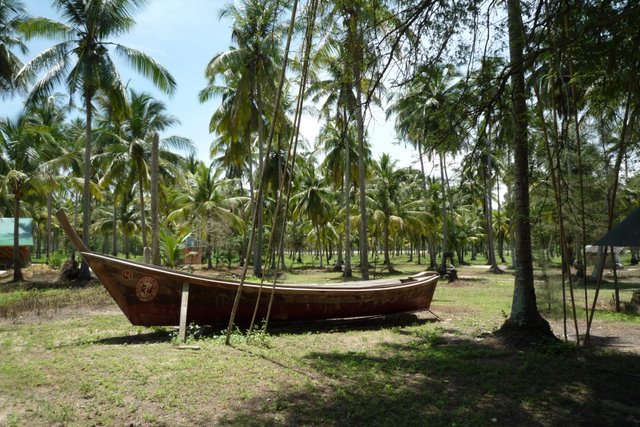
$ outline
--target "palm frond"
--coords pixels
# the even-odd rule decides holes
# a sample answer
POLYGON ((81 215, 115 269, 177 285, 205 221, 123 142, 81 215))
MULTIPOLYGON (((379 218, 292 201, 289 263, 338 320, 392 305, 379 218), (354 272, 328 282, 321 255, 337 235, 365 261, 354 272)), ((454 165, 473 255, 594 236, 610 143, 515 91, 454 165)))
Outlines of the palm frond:
POLYGON ((26 20, 19 25, 19 30, 24 36, 26 40, 30 40, 36 37, 42 37, 54 40, 63 41, 68 41, 73 39, 76 33, 73 27, 72 27, 60 22, 46 18, 38 17, 40 18, 31 18, 26 20))
POLYGON ((152 82, 160 89, 171 96, 175 92, 176 86, 175 80, 168 71, 148 55, 140 51, 116 43, 115 51, 130 63, 132 67, 146 77, 151 78, 152 82))

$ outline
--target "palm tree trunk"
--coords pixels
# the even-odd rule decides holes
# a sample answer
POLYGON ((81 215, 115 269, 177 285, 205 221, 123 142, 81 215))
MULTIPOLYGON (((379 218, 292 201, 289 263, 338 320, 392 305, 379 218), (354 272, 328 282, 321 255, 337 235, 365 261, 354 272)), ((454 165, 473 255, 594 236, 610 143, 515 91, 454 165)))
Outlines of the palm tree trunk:
POLYGON ((146 234, 146 222, 145 213, 144 190, 143 185, 144 181, 141 173, 138 178, 139 192, 140 216, 140 222, 143 254, 145 262, 150 262, 150 259, 147 259, 148 252, 148 248, 146 234))
POLYGON ((152 240, 151 245, 152 257, 151 262, 155 265, 160 265, 159 232, 158 198, 159 184, 158 178, 159 166, 159 135, 154 133, 152 141, 151 175, 151 216, 152 240))
POLYGON ((351 64, 353 76, 353 84, 356 94, 356 105, 354 106, 356 119, 359 154, 358 162, 359 170, 359 186, 360 193, 359 197, 361 218, 360 225, 360 243, 361 269, 362 279, 366 281, 369 277, 368 246, 368 234, 366 204, 365 160, 364 122, 362 108, 362 88, 361 84, 362 46, 362 42, 358 28, 358 13, 356 9, 352 9, 347 12, 346 22, 348 30, 347 35, 348 40, 347 44, 351 52, 351 64))
POLYGON ((117 204, 114 199, 113 215, 112 218, 113 225, 112 223, 112 235, 113 239, 112 246, 112 254, 113 256, 117 256, 117 221, 118 223, 117 216, 117 204))
POLYGON ((211 237, 207 232, 207 236, 206 240, 207 244, 205 257, 207 261, 207 270, 211 270, 213 269, 212 258, 212 246, 211 237))
POLYGON ((491 155, 490 151, 491 131, 491 124, 487 115, 487 139, 488 143, 486 155, 485 182, 485 200, 486 222, 487 247, 488 253, 488 263, 490 266, 489 271, 496 273, 502 273, 503 271, 498 267, 495 254, 494 236, 493 232, 492 199, 491 168, 491 155))
POLYGON ((445 185, 444 160, 444 155, 440 152, 439 159, 440 163, 441 181, 441 189, 442 205, 441 209, 442 213, 443 229, 442 256, 442 259, 440 269, 440 273, 442 274, 446 273, 447 266, 448 246, 448 231, 447 210, 446 205, 447 205, 445 185))
POLYGON ((256 220, 254 252, 254 275, 259 277, 262 276, 262 257, 263 235, 263 225, 264 219, 263 198, 264 190, 261 190, 264 184, 262 181, 264 164, 266 159, 264 159, 264 137, 263 114, 263 109, 260 86, 256 80, 256 98, 258 122, 258 149, 259 153, 258 176, 258 200, 256 200, 256 220))
MULTIPOLYGON (((336 263, 334 267, 334 271, 341 271, 344 265, 343 250, 343 240, 344 236, 340 235, 338 237, 336 252, 337 252, 337 258, 336 263)), ((344 180, 343 181, 340 190, 340 204, 344 206, 345 195, 345 191, 344 180)))
POLYGON ((361 93, 359 80, 357 80, 357 100, 358 104, 356 110, 359 146, 359 175, 360 197, 360 211, 361 215, 360 228, 361 262, 361 272, 363 281, 369 279, 368 243, 367 209, 366 208, 366 183, 365 179, 366 173, 365 159, 364 158, 366 154, 364 142, 364 126, 361 107, 361 93))
POLYGON ((513 301, 510 315, 498 332, 527 340, 554 337, 548 322, 540 316, 537 307, 533 276, 529 198, 529 190, 528 123, 525 82, 525 74, 523 53, 525 46, 525 30, 523 25, 519 0, 508 0, 508 19, 509 47, 511 63, 512 100, 513 106, 514 165, 515 179, 514 187, 515 203, 515 234, 516 265, 513 301))
POLYGON ((389 224, 388 215, 385 220, 384 227, 384 263, 387 267, 387 269, 391 272, 393 269, 391 265, 391 263, 389 253, 389 224))
MULTIPOLYGON (((91 213, 91 194, 90 190, 91 180, 91 164, 92 142, 92 95, 85 92, 86 125, 85 132, 86 143, 85 147, 83 167, 83 173, 84 177, 82 206, 83 208, 83 230, 82 239, 84 244, 89 248, 89 232, 91 213)), ((83 258, 78 278, 81 281, 86 281, 90 279, 89 266, 83 258)))
POLYGON ((51 251, 52 237, 51 231, 52 227, 51 228, 52 221, 51 223, 52 213, 52 199, 53 197, 51 191, 47 195, 47 213, 46 236, 46 259, 48 264, 50 260, 51 251))
POLYGON ((22 269, 22 261, 20 255, 20 243, 19 239, 20 233, 19 223, 20 213, 20 191, 21 190, 17 189, 14 194, 15 199, 14 204, 14 227, 13 231, 14 235, 13 260, 13 282, 20 282, 24 280, 22 269))
POLYGON ((123 245, 124 245, 125 258, 128 259, 130 258, 129 243, 129 233, 125 226, 125 228, 123 240, 124 239, 123 245))
POLYGON ((422 188, 425 193, 426 193, 426 177, 424 163, 422 148, 422 144, 418 142, 417 147, 418 145, 419 156, 421 171, 421 176, 422 188))
POLYGON ((428 238, 427 237, 427 242, 429 258, 429 270, 437 270, 438 266, 437 263, 436 250, 436 246, 435 239, 432 237, 428 238))
MULTIPOLYGON (((351 198, 351 169, 350 148, 349 139, 346 135, 346 128, 343 132, 343 138, 345 153, 344 191, 345 197, 344 205, 345 211, 345 234, 344 238, 345 242, 345 262, 343 268, 343 278, 352 278, 351 253, 351 216, 350 212, 351 198)), ((345 126, 347 126, 346 115, 346 110, 343 109, 343 113, 345 126)))
POLYGON ((498 253, 502 264, 506 264, 507 262, 504 256, 504 247, 505 233, 502 226, 501 210, 500 189, 499 180, 500 179, 496 178, 496 185, 498 208, 497 206, 498 220, 498 253))

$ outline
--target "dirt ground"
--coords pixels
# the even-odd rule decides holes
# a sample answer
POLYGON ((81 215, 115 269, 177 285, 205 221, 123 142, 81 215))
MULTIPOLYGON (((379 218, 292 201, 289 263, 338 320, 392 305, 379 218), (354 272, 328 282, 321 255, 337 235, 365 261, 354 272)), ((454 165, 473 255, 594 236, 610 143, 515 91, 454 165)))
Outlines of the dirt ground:
MULTIPOLYGON (((640 327, 636 324, 621 322, 605 322, 594 319, 590 334, 591 345, 595 347, 609 348, 625 352, 640 354, 640 327)), ((559 337, 564 338, 564 328, 563 321, 554 320, 550 322, 553 330, 559 337)), ((570 318, 567 323, 567 340, 575 342, 576 340, 575 325, 570 318)), ((581 339, 581 344, 584 340, 585 326, 584 320, 579 326, 579 331, 581 339)))

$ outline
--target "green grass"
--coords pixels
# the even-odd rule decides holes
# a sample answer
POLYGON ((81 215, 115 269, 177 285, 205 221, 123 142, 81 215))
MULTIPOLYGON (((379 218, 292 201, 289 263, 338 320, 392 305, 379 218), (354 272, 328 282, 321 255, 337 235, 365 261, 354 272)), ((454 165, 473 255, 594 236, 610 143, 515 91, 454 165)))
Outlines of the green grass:
MULTIPOLYGON (((200 350, 179 350, 172 329, 132 327, 123 315, 112 311, 113 303, 102 304, 103 288, 93 285, 81 288, 16 287, 0 294, 0 308, 35 298, 61 305, 39 315, 28 310, 0 321, 0 425, 354 425, 388 426, 455 425, 626 425, 640 422, 638 379, 640 375, 640 356, 599 349, 579 349, 567 342, 519 352, 504 346, 488 334, 501 325, 510 308, 513 286, 512 274, 492 275, 479 268, 461 268, 459 284, 440 283, 431 308, 444 320, 438 321, 414 319, 410 321, 359 322, 347 327, 332 323, 324 327, 275 330, 249 338, 235 334, 230 348, 216 329, 198 339, 190 338, 188 344, 197 345, 200 350), (83 301, 63 306, 67 300, 83 301)), ((601 321, 623 326, 636 325, 639 317, 630 313, 614 315, 603 306, 596 316, 601 321)), ((552 307, 556 306, 559 289, 552 276, 552 307)), ((624 291, 625 299, 634 285, 632 281, 624 291)), ((191 327, 191 335, 203 332, 201 328, 191 327)), ((544 305, 539 284, 538 292, 541 309, 544 305)), ((556 307, 549 314, 556 317, 556 307)))

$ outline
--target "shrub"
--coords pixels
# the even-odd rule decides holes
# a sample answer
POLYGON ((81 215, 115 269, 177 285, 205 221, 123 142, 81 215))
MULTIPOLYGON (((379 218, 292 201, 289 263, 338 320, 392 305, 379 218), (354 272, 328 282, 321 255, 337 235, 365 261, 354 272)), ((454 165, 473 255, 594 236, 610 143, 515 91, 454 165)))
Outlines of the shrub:
POLYGON ((67 254, 63 251, 59 251, 52 253, 49 259, 48 263, 51 267, 55 269, 59 269, 64 263, 68 258, 68 254, 67 254))

